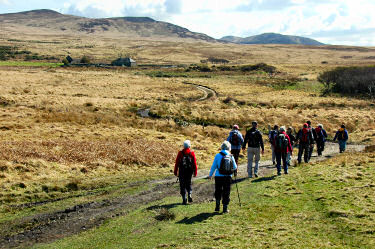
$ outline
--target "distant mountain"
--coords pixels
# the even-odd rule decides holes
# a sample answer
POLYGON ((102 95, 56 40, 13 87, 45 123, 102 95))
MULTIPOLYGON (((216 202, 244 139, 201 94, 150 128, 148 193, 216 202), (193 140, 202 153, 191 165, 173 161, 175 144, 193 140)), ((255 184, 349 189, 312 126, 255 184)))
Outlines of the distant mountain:
POLYGON ((28 32, 36 32, 39 30, 45 32, 61 33, 62 32, 67 34, 72 33, 76 34, 78 33, 94 35, 101 35, 115 37, 133 37, 138 38, 142 37, 169 38, 187 38, 212 42, 216 42, 217 40, 204 34, 193 32, 187 29, 170 23, 158 21, 147 17, 131 17, 103 18, 95 19, 62 14, 51 10, 41 9, 43 10, 36 10, 16 13, 4 14, 0 14, 0 25, 3 30, 28 32))
POLYGON ((265 33, 263 34, 257 35, 244 38, 233 36, 226 36, 220 39, 220 40, 228 42, 236 43, 241 44, 289 44, 312 45, 324 45, 324 44, 312 39, 303 37, 295 36, 284 35, 275 33, 265 33))

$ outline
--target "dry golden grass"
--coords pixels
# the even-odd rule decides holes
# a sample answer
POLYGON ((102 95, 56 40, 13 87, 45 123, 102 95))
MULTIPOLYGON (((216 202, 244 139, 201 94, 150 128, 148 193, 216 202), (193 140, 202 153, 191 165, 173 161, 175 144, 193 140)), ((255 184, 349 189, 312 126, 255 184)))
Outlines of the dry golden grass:
MULTIPOLYGON (((307 119, 315 124, 322 123, 331 136, 343 121, 350 131, 350 139, 354 142, 374 143, 375 119, 373 102, 343 97, 320 97, 319 86, 315 79, 318 73, 338 65, 370 64, 372 60, 364 60, 371 52, 342 47, 334 50, 330 47, 315 48, 311 47, 275 45, 254 45, 244 46, 229 44, 216 44, 174 41, 130 40, 125 41, 114 38, 100 38, 93 40, 86 37, 55 37, 48 34, 36 37, 5 34, 0 40, 2 44, 14 45, 42 54, 64 57, 69 51, 75 58, 87 53, 98 61, 110 61, 123 51, 132 52, 140 64, 157 63, 191 64, 211 56, 229 59, 232 64, 250 64, 265 62, 274 65, 280 72, 272 76, 259 73, 235 73, 231 72, 193 73, 178 72, 188 77, 160 78, 146 76, 151 70, 133 69, 110 70, 86 68, 61 68, 1 67, 0 108, 0 161, 0 188, 4 191, 11 189, 10 195, 41 191, 41 185, 53 182, 59 189, 73 181, 79 182, 81 187, 91 186, 92 182, 105 184, 114 175, 122 175, 126 178, 147 177, 154 175, 168 175, 173 168, 175 157, 185 139, 190 139, 196 152, 200 168, 208 168, 221 143, 230 130, 214 126, 202 127, 202 123, 228 127, 237 122, 244 133, 244 127, 257 120, 261 129, 266 132, 268 125, 279 124, 299 128, 307 119), (192 101, 203 95, 201 91, 186 82, 204 85, 215 89, 219 95, 206 101, 192 101), (160 115, 162 119, 142 118, 136 115, 137 110, 149 108, 151 112, 160 115), (299 87, 275 88, 279 81, 297 79, 299 87), (57 39, 60 43, 41 44, 29 41, 38 39, 52 41, 57 39), (181 120, 189 122, 189 127, 181 126, 181 120), (24 41, 9 42, 10 37, 24 41), (19 187, 20 183, 26 184, 26 188, 19 187), (322 66, 321 61, 329 61, 322 66)), ((174 69, 164 71, 174 73, 174 69)))

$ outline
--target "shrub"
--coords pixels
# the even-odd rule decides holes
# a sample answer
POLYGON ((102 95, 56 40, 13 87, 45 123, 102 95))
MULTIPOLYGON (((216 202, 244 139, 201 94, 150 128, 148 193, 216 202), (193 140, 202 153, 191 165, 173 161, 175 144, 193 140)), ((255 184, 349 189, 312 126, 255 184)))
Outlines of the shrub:
POLYGON ((69 65, 69 62, 65 57, 62 61, 62 62, 65 66, 69 65))
POLYGON ((90 62, 90 58, 87 56, 83 56, 80 61, 80 63, 89 64, 90 62))
POLYGON ((276 68, 273 66, 268 65, 264 63, 259 63, 255 65, 245 65, 240 67, 240 70, 244 72, 255 71, 263 71, 269 73, 274 73, 276 72, 276 68))
POLYGON ((325 87, 324 92, 326 94, 331 92, 352 95, 366 95, 375 98, 375 66, 369 66, 367 67, 339 67, 335 69, 321 73, 318 78, 318 81, 324 84, 325 87))

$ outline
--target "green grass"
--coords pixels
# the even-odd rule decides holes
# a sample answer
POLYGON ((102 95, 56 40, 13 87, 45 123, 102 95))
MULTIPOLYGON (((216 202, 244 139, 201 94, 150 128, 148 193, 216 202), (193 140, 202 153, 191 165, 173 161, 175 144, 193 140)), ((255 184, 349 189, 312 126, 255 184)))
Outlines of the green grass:
POLYGON ((81 234, 46 245, 37 245, 33 248, 169 248, 173 247, 184 248, 345 248, 375 248, 374 232, 375 222, 374 189, 375 165, 374 154, 347 154, 323 163, 304 165, 292 168, 288 176, 260 178, 252 181, 245 180, 238 184, 243 205, 239 207, 234 185, 232 191, 232 201, 230 205, 230 213, 226 215, 213 213, 214 203, 203 203, 186 206, 179 205, 180 200, 176 191, 176 197, 167 198, 151 205, 141 207, 125 216, 113 220, 107 221, 104 225, 81 234), (167 212, 175 214, 175 220, 158 221, 155 217, 165 208, 167 212))
POLYGON ((25 61, 0 61, 0 66, 17 66, 36 67, 52 67, 52 68, 61 66, 64 64, 60 63, 40 62, 26 61, 25 61))

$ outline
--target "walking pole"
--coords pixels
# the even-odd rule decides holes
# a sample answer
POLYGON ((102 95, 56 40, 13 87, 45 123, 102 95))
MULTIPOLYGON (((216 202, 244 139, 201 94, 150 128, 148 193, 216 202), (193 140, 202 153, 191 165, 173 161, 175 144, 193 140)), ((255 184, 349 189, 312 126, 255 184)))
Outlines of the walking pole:
POLYGON ((237 180, 236 176, 235 175, 236 186, 238 197, 240 207, 242 207, 240 199, 240 197, 238 189, 237 180))

